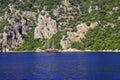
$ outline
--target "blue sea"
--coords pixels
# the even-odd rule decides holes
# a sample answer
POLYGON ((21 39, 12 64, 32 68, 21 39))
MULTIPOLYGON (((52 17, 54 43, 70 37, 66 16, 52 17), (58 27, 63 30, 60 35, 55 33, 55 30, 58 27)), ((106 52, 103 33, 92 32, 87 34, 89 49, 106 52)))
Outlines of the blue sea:
POLYGON ((120 80, 120 53, 104 52, 91 52, 83 53, 85 52, 75 53, 74 52, 68 53, 58 53, 54 54, 42 53, 38 53, 27 52, 23 53, 0 53, 0 80, 120 80))

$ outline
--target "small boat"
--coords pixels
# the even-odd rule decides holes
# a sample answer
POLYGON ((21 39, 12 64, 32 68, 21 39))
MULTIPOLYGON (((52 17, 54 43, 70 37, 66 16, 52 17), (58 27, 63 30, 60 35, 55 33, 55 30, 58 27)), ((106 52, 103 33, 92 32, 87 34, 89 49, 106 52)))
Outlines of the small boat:
POLYGON ((56 49, 46 49, 45 52, 50 53, 57 53, 59 51, 56 49))
POLYGON ((50 53, 57 53, 58 51, 58 49, 55 49, 54 46, 54 40, 52 43, 52 48, 49 48, 49 40, 48 42, 48 46, 47 44, 48 49, 45 49, 45 52, 50 53))

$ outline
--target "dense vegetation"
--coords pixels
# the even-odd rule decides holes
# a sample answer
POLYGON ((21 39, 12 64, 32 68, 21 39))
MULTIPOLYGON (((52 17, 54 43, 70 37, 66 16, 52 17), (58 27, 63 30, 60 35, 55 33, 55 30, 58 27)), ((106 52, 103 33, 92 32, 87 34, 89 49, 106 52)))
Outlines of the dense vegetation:
POLYGON ((37 39, 36 41, 34 38, 34 33, 33 35, 34 31, 33 30, 35 29, 31 29, 31 31, 29 31, 28 35, 24 36, 24 44, 23 44, 17 48, 11 50, 20 51, 29 51, 33 50, 33 51, 37 48, 43 49, 50 48, 62 49, 60 44, 60 40, 61 40, 63 34, 65 34, 65 30, 64 32, 62 31, 61 31, 54 35, 53 36, 50 40, 45 40, 45 39, 41 41, 42 40, 37 39))
MULTIPOLYGON (((76 15, 74 21, 69 21, 70 25, 69 23, 68 27, 73 28, 73 31, 76 31, 76 25, 80 23, 84 22, 88 24, 91 22, 100 21, 99 25, 93 29, 90 29, 87 33, 84 39, 83 39, 78 42, 73 42, 71 47, 74 48, 85 50, 89 50, 87 49, 94 50, 105 50, 112 49, 110 50, 120 49, 120 20, 118 20, 118 16, 120 16, 120 9, 117 11, 112 11, 113 7, 120 7, 120 0, 83 0, 70 0, 71 4, 74 5, 77 3, 78 4, 80 4, 82 12, 82 14, 80 15, 76 15), (106 25, 108 22, 111 23, 115 24, 115 26, 113 29, 110 25, 106 25), (88 9, 91 5, 93 9, 91 13, 88 13, 88 9), (95 10, 96 5, 97 6, 100 8, 97 10, 95 10), (111 10, 112 14, 109 13, 111 10)), ((26 11, 33 11, 37 12, 37 8, 41 11, 45 5, 47 6, 47 10, 50 11, 56 7, 58 5, 59 5, 61 0, 33 0, 27 1, 27 0, 23 3, 21 2, 17 2, 17 0, 11 2, 11 0, 0 0, 0 16, 2 16, 3 15, 5 11, 1 10, 7 7, 9 3, 11 3, 15 4, 15 7, 21 10, 26 11), (36 6, 38 7, 33 7, 36 6)), ((13 50, 36 50, 34 49, 39 48, 43 49, 47 47, 48 45, 52 45, 54 40, 55 45, 54 47, 58 49, 61 49, 60 42, 62 35, 66 33, 66 31, 60 31, 56 34, 49 40, 44 40, 42 41, 38 40, 34 40, 34 29, 36 27, 33 27, 33 29, 30 31, 29 31, 28 35, 24 36, 24 44, 13 50)), ((1 34, 4 30, 3 27, 8 23, 7 20, 2 20, 0 23, 0 32, 1 34)), ((52 48, 52 46, 49 47, 52 48)), ((54 18, 53 15, 52 17, 54 18)), ((62 21, 64 21, 63 19, 62 21)))
POLYGON ((81 16, 81 20, 84 22, 93 21, 101 21, 101 22, 98 26, 93 29, 90 29, 87 33, 85 38, 78 42, 76 42, 72 43, 72 47, 75 48, 85 50, 117 50, 115 49, 120 50, 120 34, 119 36, 120 32, 120 20, 118 20, 118 16, 120 16, 120 11, 112 11, 112 8, 118 6, 116 7, 120 7, 119 4, 120 6, 120 2, 119 0, 115 0, 114 2, 111 0, 93 0, 92 5, 96 5, 100 7, 101 9, 97 11, 93 11, 93 12, 89 14, 90 13, 85 13, 81 16), (109 25, 105 26, 108 22, 116 24, 114 28, 113 28, 109 25), (114 12, 111 14, 107 13, 110 11, 114 12))
POLYGON ((24 1, 24 3, 18 2, 16 4, 16 8, 21 8, 19 9, 26 11, 24 10, 31 11, 37 11, 37 9, 42 10, 43 8, 43 6, 47 6, 47 10, 49 11, 55 7, 57 6, 55 5, 59 5, 61 0, 51 0, 53 1, 49 0, 31 0, 29 1, 24 1), (36 5, 36 9, 35 7, 36 5))
POLYGON ((0 23, 0 33, 3 33, 4 32, 4 28, 8 23, 9 22, 5 19, 3 19, 0 23))
POLYGON ((34 28, 36 27, 33 27, 28 33, 28 35, 23 36, 24 38, 24 44, 22 44, 16 48, 14 50, 14 48, 11 50, 20 51, 31 51, 32 50, 33 51, 37 48, 42 48, 42 45, 45 44, 45 40, 43 41, 38 40, 34 40, 34 28))
POLYGON ((7 7, 10 2, 10 0, 0 0, 0 9, 2 9, 6 8, 6 5, 7 7))
POLYGON ((120 32, 120 29, 119 28, 120 26, 115 26, 117 27, 116 28, 112 28, 109 26, 108 26, 104 28, 95 27, 97 28, 93 29, 89 30, 89 31, 86 36, 86 38, 82 39, 81 42, 76 42, 72 44, 73 46, 73 48, 81 49, 86 50, 113 50, 118 49, 119 51, 120 47, 120 43, 119 45, 120 41, 120 34, 119 36, 120 32), (97 31, 94 31, 95 30, 97 31))

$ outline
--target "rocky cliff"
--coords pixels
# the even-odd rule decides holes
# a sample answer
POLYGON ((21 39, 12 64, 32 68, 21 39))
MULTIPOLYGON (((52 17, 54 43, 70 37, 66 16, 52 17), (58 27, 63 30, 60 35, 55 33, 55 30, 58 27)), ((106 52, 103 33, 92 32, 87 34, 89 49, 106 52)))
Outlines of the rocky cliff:
POLYGON ((120 33, 120 27, 119 29, 120 23, 120 8, 120 4, 119 0, 115 0, 114 4, 111 0, 105 0, 107 1, 101 0, 97 0, 99 1, 93 0, 85 0, 87 1, 81 0, 52 0, 54 1, 48 0, 16 0, 12 1, 10 0, 4 1, 6 0, 1 0, 0 3, 0 30, 0 36, 3 49, 4 50, 18 50, 22 51, 24 50, 29 51, 27 50, 33 51, 40 48, 41 49, 45 49, 54 42, 54 47, 58 49, 64 50, 73 48, 78 49, 86 50, 91 49, 97 50, 112 49, 120 49, 119 42, 120 41, 118 33, 120 33), (114 44, 110 45, 113 41, 114 44))

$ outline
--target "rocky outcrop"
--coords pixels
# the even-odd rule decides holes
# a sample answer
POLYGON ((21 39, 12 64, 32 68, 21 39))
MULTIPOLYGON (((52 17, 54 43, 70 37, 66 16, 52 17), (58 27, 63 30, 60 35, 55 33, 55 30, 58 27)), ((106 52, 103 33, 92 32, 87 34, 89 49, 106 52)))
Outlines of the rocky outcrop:
POLYGON ((62 0, 62 2, 61 2, 64 6, 69 7, 71 5, 69 1, 70 0, 62 0))
POLYGON ((91 28, 95 28, 100 22, 100 21, 96 22, 91 22, 90 27, 91 28))
POLYGON ((59 29, 62 29, 66 27, 71 23, 68 23, 72 20, 74 20, 76 15, 81 15, 82 12, 81 11, 80 5, 78 4, 74 4, 76 5, 71 4, 70 0, 62 0, 60 5, 57 5, 53 10, 52 8, 52 12, 53 16, 55 16, 57 21, 59 25, 59 29), (73 12, 75 13, 70 13, 73 12))
POLYGON ((66 35, 68 37, 63 36, 63 38, 62 38, 60 43, 62 47, 63 51, 64 50, 71 48, 71 43, 73 42, 77 42, 81 40, 83 37, 84 39, 87 32, 90 28, 93 28, 97 26, 98 24, 98 22, 91 22, 90 26, 89 27, 86 23, 82 23, 76 26, 77 32, 74 32, 68 31, 66 35))
POLYGON ((65 36, 66 35, 64 35, 60 42, 60 43, 62 47, 62 49, 66 50, 67 49, 71 46, 70 44, 70 40, 66 39, 65 36))
POLYGON ((22 35, 23 31, 22 29, 23 25, 19 23, 21 23, 17 18, 13 18, 9 20, 9 25, 7 27, 7 37, 6 35, 7 39, 8 40, 6 40, 9 47, 15 47, 22 43, 23 43, 22 35))
POLYGON ((60 43, 62 47, 62 49, 69 49, 71 46, 71 42, 79 41, 80 39, 85 37, 85 35, 89 28, 85 23, 83 23, 79 24, 77 27, 76 25, 77 32, 73 32, 69 31, 67 33, 67 37, 63 37, 63 40, 62 38, 60 43))
POLYGON ((8 6, 10 11, 12 12, 10 13, 14 13, 16 10, 14 5, 10 4, 8 6))
POLYGON ((48 12, 43 10, 42 12, 41 10, 41 14, 39 14, 37 27, 35 29, 34 34, 34 38, 37 39, 42 39, 40 40, 45 39, 50 39, 53 35, 57 33, 58 29, 57 22, 51 18, 48 12))
MULTIPOLYGON (((38 52, 42 50, 39 49, 45 49, 48 42, 52 43, 53 38, 57 37, 59 39, 55 39, 56 41, 60 43, 55 44, 55 47, 59 49, 62 47, 63 50, 69 49, 71 48, 71 44, 75 42, 82 41, 81 39, 85 38, 87 36, 85 36, 89 29, 93 29, 97 30, 98 29, 104 30, 103 28, 107 26, 107 27, 118 28, 119 24, 120 17, 119 12, 120 9, 119 4, 115 4, 119 1, 115 1, 116 3, 111 6, 112 3, 109 1, 104 1, 105 5, 104 3, 103 5, 101 1, 95 2, 94 0, 90 1, 73 0, 59 0, 56 2, 51 2, 51 0, 44 0, 39 2, 39 0, 38 1, 34 0, 11 0, 9 1, 2 1, 3 5, 1 5, 0 12, 0 22, 1 20, 0 29, 0 37, 4 51, 11 48, 15 48, 20 46, 20 50, 21 49, 21 44, 24 44, 24 37, 27 41, 29 38, 34 39, 39 39, 38 40, 34 40, 32 41, 36 41, 28 47, 23 47, 25 48, 23 49, 31 47, 30 46, 34 47, 34 51, 37 47, 36 51, 38 52), (40 41, 40 45, 35 45, 35 48, 33 44, 37 44, 39 40, 42 40, 43 41, 40 41), (29 30, 30 34, 27 34, 29 30), (95 28, 97 26, 99 28, 95 28), (35 30, 30 30, 33 29, 35 30)), ((32 40, 29 40, 29 42, 25 41, 25 42, 30 43, 32 40)), ((89 46, 89 41, 87 45, 89 46)))
POLYGON ((31 19, 36 20, 37 18, 36 17, 37 13, 36 12, 28 11, 22 11, 22 16, 26 18, 27 19, 31 19))
POLYGON ((22 11, 18 9, 16 9, 14 5, 10 4, 8 5, 10 12, 11 10, 11 15, 13 12, 16 17, 20 17, 23 18, 23 17, 27 19, 37 20, 36 19, 37 12, 36 14, 36 12, 28 11, 22 11))
MULTIPOLYGON (((34 39, 41 39, 41 40, 45 39, 49 39, 60 30, 66 27, 70 24, 69 21, 74 20, 76 14, 77 15, 81 15, 81 11, 80 6, 79 4, 73 5, 70 4, 72 3, 68 0, 62 0, 61 3, 61 5, 57 5, 53 10, 52 8, 52 13, 51 15, 47 12, 45 6, 38 16, 38 21, 37 26, 34 31, 34 39), (55 17, 55 20, 50 17, 53 16, 55 17), (75 13, 70 13, 73 12, 75 13)), ((61 38, 61 44, 63 47, 64 48, 69 48, 70 46, 71 41, 75 41, 74 39, 75 37, 73 36, 77 36, 79 35, 76 35, 80 33, 75 33, 67 32, 67 34, 68 38, 66 40, 62 40, 61 38)), ((81 37, 83 36, 81 35, 80 35, 81 37)), ((76 39, 77 41, 77 38, 76 39)))
POLYGON ((113 7, 112 10, 116 12, 120 9, 119 7, 113 7))
POLYGON ((33 26, 29 24, 30 19, 35 20, 36 20, 36 13, 35 12, 27 11, 21 11, 14 8, 14 5, 11 5, 10 3, 9 8, 11 12, 11 16, 8 18, 7 17, 8 23, 8 25, 4 27, 5 31, 3 34, 3 46, 7 49, 14 48, 18 46, 23 43, 24 39, 23 41, 23 35, 26 35, 30 27, 31 26, 33 26))
MULTIPOLYGON (((93 12, 91 11, 96 11, 100 10, 100 7, 98 5, 94 6, 90 5, 88 9, 88 12, 89 14, 93 12)), ((92 2, 91 3, 92 5, 92 2)))
POLYGON ((105 26, 105 27, 108 26, 109 26, 113 28, 117 25, 116 24, 108 22, 105 26))

